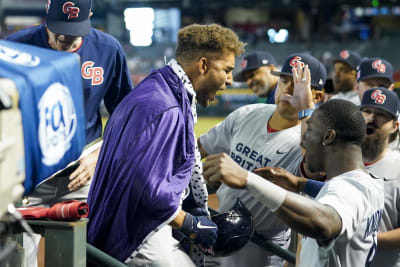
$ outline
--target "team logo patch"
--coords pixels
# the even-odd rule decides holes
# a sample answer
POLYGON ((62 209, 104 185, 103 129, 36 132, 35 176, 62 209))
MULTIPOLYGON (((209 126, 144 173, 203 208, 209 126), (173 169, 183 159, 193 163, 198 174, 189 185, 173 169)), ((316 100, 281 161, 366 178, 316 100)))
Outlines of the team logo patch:
POLYGON ((244 58, 241 62, 241 68, 244 69, 247 67, 248 61, 245 59, 244 58))
POLYGON ((299 67, 303 68, 305 64, 301 61, 301 57, 297 56, 293 57, 290 61, 289 64, 292 68, 295 67, 301 66, 299 67))
POLYGON ((68 19, 77 19, 79 16, 80 9, 79 7, 75 7, 75 3, 71 2, 65 2, 62 7, 62 10, 64 14, 68 14, 68 19))
POLYGON ((350 55, 348 51, 349 50, 344 50, 339 53, 339 54, 342 59, 347 59, 350 55))
POLYGON ((380 60, 376 60, 372 62, 372 68, 377 70, 377 72, 381 73, 385 73, 386 71, 386 65, 380 60))
POLYGON ((91 80, 91 85, 99 85, 103 83, 104 79, 104 69, 101 67, 94 67, 95 63, 92 61, 87 61, 83 63, 81 69, 81 74, 84 79, 88 79, 91 80))
POLYGON ((384 104, 386 99, 386 95, 382 94, 382 91, 380 90, 374 90, 371 94, 371 99, 374 100, 375 103, 380 104, 384 104))
POLYGON ((32 55, 25 52, 20 51, 10 48, 9 47, 0 45, 0 60, 6 61, 17 65, 20 65, 28 67, 34 67, 40 64, 40 58, 36 56, 32 56, 32 55))
POLYGON ((50 85, 42 96, 38 104, 39 112, 39 125, 38 129, 39 143, 42 154, 42 162, 48 166, 54 165, 58 163, 71 146, 71 141, 76 132, 77 124, 77 118, 75 109, 72 98, 67 87, 66 87, 60 83, 54 83, 50 85))

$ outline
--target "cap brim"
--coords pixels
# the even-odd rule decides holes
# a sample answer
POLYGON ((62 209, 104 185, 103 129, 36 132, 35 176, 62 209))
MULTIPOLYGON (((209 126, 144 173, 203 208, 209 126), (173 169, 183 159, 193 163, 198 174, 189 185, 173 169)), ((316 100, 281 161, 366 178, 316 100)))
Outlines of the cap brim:
POLYGON ((271 74, 276 76, 285 75, 289 76, 293 76, 293 74, 291 73, 284 72, 272 71, 271 74))
MULTIPOLYGON (((286 72, 282 72, 272 71, 271 74, 277 76, 285 75, 288 76, 293 77, 293 74, 291 73, 286 72)), ((322 87, 319 85, 318 85, 311 83, 312 88, 313 86, 312 90, 313 89, 321 91, 323 89, 323 85, 322 87)))
POLYGON ((364 107, 370 107, 377 108, 383 110, 387 112, 395 119, 397 119, 397 116, 393 114, 390 110, 387 109, 383 106, 376 105, 370 104, 364 104, 366 105, 361 104, 360 107, 360 109, 364 107))
POLYGON ((81 37, 86 35, 90 32, 91 24, 90 19, 86 19, 88 20, 77 22, 53 21, 49 20, 47 22, 47 26, 51 32, 58 34, 64 35, 81 37))
POLYGON ((247 68, 242 70, 236 74, 235 74, 233 78, 235 82, 245 82, 246 80, 244 79, 243 74, 248 71, 254 70, 255 69, 259 67, 249 67, 251 68, 247 68))
POLYGON ((370 78, 384 78, 389 80, 389 82, 394 83, 394 79, 391 77, 389 78, 388 76, 384 75, 374 74, 370 74, 372 75, 368 75, 363 77, 357 80, 360 81, 370 78))
POLYGON ((356 70, 357 66, 354 66, 349 62, 345 60, 337 58, 338 59, 334 59, 332 63, 334 64, 338 62, 341 62, 346 64, 354 70, 356 70))

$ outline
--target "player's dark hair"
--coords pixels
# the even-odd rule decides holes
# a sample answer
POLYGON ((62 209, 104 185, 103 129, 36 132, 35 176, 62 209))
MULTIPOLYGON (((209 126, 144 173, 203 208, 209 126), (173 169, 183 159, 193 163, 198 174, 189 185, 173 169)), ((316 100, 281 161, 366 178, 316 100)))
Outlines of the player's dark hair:
POLYGON ((336 140, 337 140, 343 143, 350 143, 355 144, 360 146, 366 134, 366 128, 365 121, 360 110, 358 106, 348 101, 344 100, 335 99, 324 103, 318 107, 316 116, 325 124, 327 128, 335 130, 336 134, 336 140))
POLYGON ((225 50, 233 51, 237 57, 244 52, 245 43, 241 42, 235 32, 228 28, 215 24, 206 25, 192 24, 181 29, 178 33, 178 42, 176 52, 176 58, 180 61, 189 61, 196 60, 208 53, 221 53, 225 50))

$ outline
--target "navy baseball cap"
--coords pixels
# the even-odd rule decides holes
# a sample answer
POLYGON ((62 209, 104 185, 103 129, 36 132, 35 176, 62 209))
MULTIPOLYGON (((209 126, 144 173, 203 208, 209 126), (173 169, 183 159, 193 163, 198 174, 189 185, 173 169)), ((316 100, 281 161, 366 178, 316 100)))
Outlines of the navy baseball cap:
POLYGON ((91 26, 90 18, 91 6, 91 0, 49 0, 48 8, 47 13, 47 26, 51 32, 58 34, 72 36, 84 36, 88 34, 90 30, 91 26))
POLYGON ((387 79, 392 83, 394 82, 393 77, 393 68, 391 64, 392 63, 390 63, 384 59, 380 58, 368 58, 363 60, 362 61, 358 67, 357 80, 360 81, 369 78, 383 78, 387 79))
POLYGON ((400 109, 400 102, 398 97, 396 93, 385 88, 381 87, 376 87, 378 88, 373 88, 368 90, 364 93, 363 98, 361 104, 361 108, 366 107, 372 107, 381 109, 386 111, 390 113, 393 117, 397 119, 399 115, 400 109))
POLYGON ((343 50, 339 53, 338 57, 333 60, 333 63, 340 62, 342 62, 350 66, 352 69, 357 70, 358 65, 361 63, 361 56, 356 52, 349 50, 343 50))
POLYGON ((270 53, 262 51, 257 51, 255 52, 249 53, 245 55, 241 61, 240 65, 241 69, 235 76, 234 74, 234 81, 241 82, 245 82, 243 75, 246 71, 253 70, 258 68, 262 66, 267 66, 272 64, 274 65, 278 64, 276 60, 270 53))
POLYGON ((311 73, 311 83, 312 87, 318 90, 322 90, 325 84, 327 76, 327 72, 325 67, 319 60, 312 56, 308 54, 302 53, 296 53, 298 54, 293 54, 287 58, 280 72, 272 72, 272 74, 277 76, 284 75, 292 76, 292 68, 300 64, 303 66, 308 65, 311 73))

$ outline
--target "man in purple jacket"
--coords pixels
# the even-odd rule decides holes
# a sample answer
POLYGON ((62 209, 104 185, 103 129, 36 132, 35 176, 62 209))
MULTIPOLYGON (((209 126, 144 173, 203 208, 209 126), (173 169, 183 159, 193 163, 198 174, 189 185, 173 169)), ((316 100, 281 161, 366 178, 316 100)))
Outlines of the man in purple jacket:
POLYGON ((176 58, 170 61, 167 66, 154 71, 123 99, 110 118, 105 131, 104 140, 89 195, 90 214, 88 228, 88 242, 116 258, 133 266, 194 266, 188 256, 179 249, 177 241, 172 238, 172 226, 182 232, 202 249, 209 249, 216 240, 217 226, 206 216, 194 216, 181 210, 181 204, 192 176, 192 170, 199 154, 195 145, 194 126, 196 119, 196 101, 206 108, 213 99, 217 91, 225 89, 232 81, 232 73, 235 63, 235 56, 242 54, 244 45, 232 30, 214 24, 210 25, 191 25, 179 30, 176 58))

